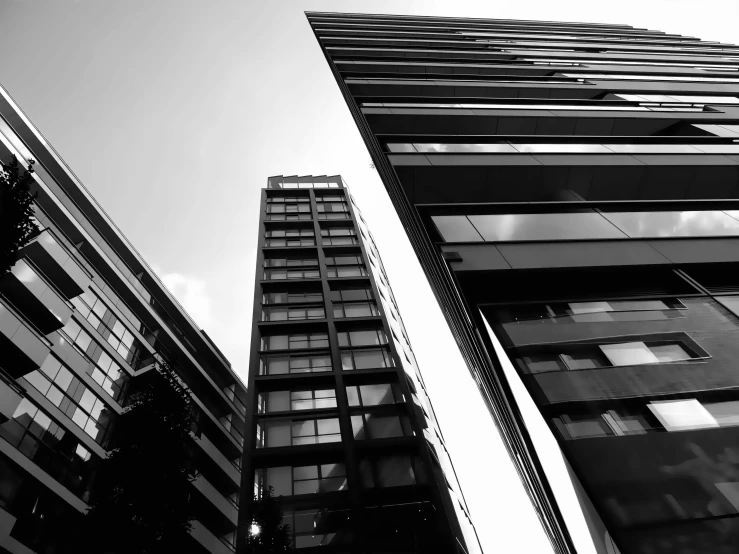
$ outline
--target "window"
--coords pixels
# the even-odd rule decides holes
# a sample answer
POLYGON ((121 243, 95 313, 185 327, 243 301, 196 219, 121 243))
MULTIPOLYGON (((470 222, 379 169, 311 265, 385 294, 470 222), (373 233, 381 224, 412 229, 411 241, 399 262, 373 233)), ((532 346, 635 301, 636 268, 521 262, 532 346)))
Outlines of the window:
POLYGON ((296 196, 282 197, 277 196, 273 197, 267 197, 267 203, 273 204, 278 203, 309 203, 311 199, 307 196, 296 196))
POLYGON ((367 412, 369 413, 355 414, 351 415, 351 421, 354 440, 376 439, 406 436, 413 434, 407 418, 407 416, 395 413, 387 413, 367 412))
POLYGON ((317 201, 316 205, 319 219, 348 219, 351 217, 349 210, 348 203, 345 201, 326 201, 329 199, 324 199, 324 201, 317 201))
POLYGON ((333 306, 333 317, 338 319, 341 318, 367 317, 380 315, 375 301, 368 301, 366 302, 334 303, 333 306))
POLYGON ((265 293, 263 296, 263 304, 303 303, 318 302, 323 302, 323 296, 321 292, 293 292, 285 291, 283 292, 275 292, 265 293))
POLYGON ((375 301, 373 293, 371 288, 363 287, 356 288, 340 289, 331 291, 331 298, 333 306, 334 318, 346 318, 376 316, 380 314, 375 301))
POLYGON ((708 354, 698 354, 682 340, 656 340, 648 342, 639 341, 596 345, 592 344, 568 345, 557 347, 558 351, 534 352, 525 354, 517 358, 518 365, 527 373, 539 373, 553 371, 592 369, 607 367, 628 366, 691 361, 705 358, 708 354))
POLYGON ((423 471, 419 461, 409 456, 395 455, 371 460, 367 459, 361 460, 359 467, 362 483, 365 488, 387 488, 399 486, 406 486, 424 482, 423 471))
POLYGON ((266 307, 262 309, 262 321, 287 321, 325 318, 325 311, 323 306, 314 306, 312 307, 266 307))
MULTIPOLYGON (((445 104, 415 103, 391 103, 373 104, 379 106, 399 108, 437 108, 452 109, 456 108, 463 109, 504 109, 527 110, 568 110, 572 111, 581 110, 614 111, 649 111, 648 107, 637 105, 616 105, 606 102, 591 101, 587 104, 567 104, 513 103, 500 104, 486 103, 449 103, 445 104)), ((396 147, 401 145, 395 144, 388 144, 388 147, 396 147)), ((426 144, 415 144, 414 146, 421 147, 426 146, 426 144)), ((704 111, 700 108, 694 108, 693 111, 704 111)), ((365 107, 369 103, 363 103, 365 107)))
POLYGON ((314 229, 276 229, 274 230, 267 230, 266 235, 266 247, 290 247, 311 246, 315 246, 314 229))
POLYGON ((721 402, 705 403, 704 404, 705 409, 710 413, 720 426, 732 426, 739 425, 739 401, 725 401, 721 402))
POLYGON ((262 337, 262 350, 306 349, 307 348, 325 348, 329 346, 328 333, 313 333, 307 333, 284 335, 275 335, 262 337))
POLYGON ((95 441, 104 446, 107 442, 107 431, 113 419, 114 415, 99 398, 52 355, 46 358, 40 369, 25 375, 25 379, 30 383, 54 405, 58 408, 95 441))
POLYGON ((285 258, 266 258, 264 261, 264 267, 309 267, 317 265, 317 260, 313 258, 291 257, 287 257, 285 258))
POLYGON ((359 243, 356 231, 353 226, 351 227, 330 227, 321 229, 322 242, 326 245, 332 245, 336 246, 341 245, 355 245, 359 243))
POLYGON ((345 350, 341 351, 342 367, 345 371, 351 370, 374 369, 380 368, 393 367, 394 363, 389 351, 384 348, 373 349, 351 350, 345 350))
POLYGON ((122 398, 128 384, 129 376, 115 360, 85 331, 80 326, 74 319, 70 319, 61 331, 66 335, 75 348, 83 354, 86 359, 92 361, 94 365, 90 365, 86 368, 87 372, 116 403, 122 398))
POLYGON ((265 270, 264 275, 264 280, 281 280, 304 279, 315 279, 320 278, 320 270, 316 268, 317 269, 299 269, 285 270, 281 269, 277 270, 273 269, 265 270))
POLYGON ((328 277, 349 277, 366 276, 368 274, 361 255, 349 255, 347 256, 330 256, 326 257, 327 273, 328 277))
POLYGON ((267 206, 267 219, 272 220, 302 220, 311 219, 312 217, 310 204, 301 202, 299 203, 269 203, 267 206))
POLYGON ((257 448, 291 446, 337 442, 341 441, 339 422, 338 418, 323 418, 319 419, 280 420, 274 421, 269 420, 259 422, 257 426, 257 448))
POLYGON ((586 211, 568 213, 530 214, 504 214, 431 216, 445 242, 478 242, 482 241, 499 242, 608 239, 708 236, 739 236, 739 221, 731 211, 694 210, 688 211, 602 212, 586 211))
POLYGON ((592 302, 578 302, 522 305, 503 308, 496 312, 497 319, 502 323, 550 323, 628 321, 641 321, 669 319, 683 317, 682 310, 688 310, 678 299, 668 299, 664 298, 656 300, 598 301, 592 302))
POLYGON ((404 402, 405 400, 397 384, 384 383, 382 384, 372 384, 346 387, 349 406, 373 406, 400 403, 404 402))
POLYGON ((325 464, 300 466, 287 466, 257 469, 255 473, 255 488, 260 496, 262 491, 271 486, 274 490, 275 496, 287 496, 311 494, 319 494, 347 490, 347 484, 345 466, 341 463, 329 463, 325 464))
POLYGON ((322 389, 320 390, 271 391, 259 394, 259 398, 258 413, 268 413, 285 411, 300 410, 336 408, 336 395, 334 389, 322 389))
POLYGON ((354 288, 345 288, 333 290, 331 292, 331 298, 332 302, 348 302, 368 300, 373 300, 374 296, 371 288, 367 287, 358 287, 354 288))
POLYGON ((373 329, 369 330, 344 331, 337 333, 339 344, 342 347, 356 347, 377 345, 388 344, 388 339, 383 329, 373 329))
MULTIPOLYGON (((83 500, 89 484, 90 470, 88 462, 91 458, 91 453, 70 433, 63 428, 46 413, 24 397, 13 412, 8 412, 9 419, 3 416, 4 421, 0 426, 0 436, 67 488, 83 500)), ((0 381, 0 388, 5 386, 0 381)))
POLYGON ((296 549, 330 545, 334 543, 345 544, 348 539, 347 534, 343 533, 343 529, 349 528, 349 510, 322 509, 316 509, 284 512, 283 522, 290 526, 294 543, 296 549))
POLYGON ((662 424, 667 431, 676 431, 719 427, 718 423, 709 410, 707 410, 697 399, 688 399, 686 400, 678 400, 656 401, 650 402, 647 406, 662 424))
MULTIPOLYGON (((82 316, 95 328, 111 347, 119 353, 134 369, 138 369, 151 361, 151 355, 142 344, 127 327, 104 302, 104 301, 89 289, 83 295, 76 297, 71 300, 78 312, 82 316)), ((71 337, 71 333, 66 333, 71 337)))
POLYGON ((627 235, 634 238, 692 236, 732 236, 739 235, 739 221, 724 212, 707 210, 701 211, 663 211, 641 212, 604 212, 603 216, 610 221, 627 235))
POLYGON ((271 356, 260 359, 260 375, 273 375, 332 371, 331 356, 327 353, 325 354, 306 356, 271 356))
POLYGON ((265 265, 269 268, 264 270, 264 280, 282 280, 320 278, 320 272, 317 259, 284 259, 271 259, 265 260, 265 265))

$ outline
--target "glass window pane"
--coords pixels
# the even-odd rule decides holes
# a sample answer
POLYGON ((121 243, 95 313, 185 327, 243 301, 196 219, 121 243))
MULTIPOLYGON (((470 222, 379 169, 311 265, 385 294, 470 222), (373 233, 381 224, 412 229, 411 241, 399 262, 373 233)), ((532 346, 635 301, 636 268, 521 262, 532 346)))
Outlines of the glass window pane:
POLYGON ((675 431, 717 427, 718 423, 708 410, 696 399, 689 399, 687 400, 661 401, 655 401, 648 404, 649 408, 652 412, 659 420, 667 431, 675 431))
POLYGON ((630 237, 640 238, 649 237, 705 236, 719 235, 724 236, 739 235, 739 222, 724 212, 718 211, 661 211, 659 212, 616 212, 602 213, 605 217, 630 237))
POLYGON ((612 239, 625 238, 625 235, 599 214, 592 212, 580 212, 576 213, 472 215, 468 218, 486 241, 563 240, 586 239, 612 239))
POLYGON ((432 219, 443 239, 447 242, 476 242, 484 240, 480 235, 467 217, 462 215, 456 215, 452 216, 433 216, 432 219))
POLYGON ((410 458, 406 456, 392 456, 394 457, 385 458, 378 460, 376 465, 377 483, 379 487, 389 487, 410 485, 415 484, 415 477, 410 458))
POLYGON ((359 406, 360 404, 358 391, 356 386, 346 387, 348 402, 349 406, 359 406))
POLYGON ((632 342, 617 344, 601 345, 600 348, 614 366, 618 366, 637 365, 655 363, 660 361, 656 355, 642 342, 632 342))
POLYGON ((361 440, 365 438, 364 425, 363 419, 361 415, 351 415, 351 422, 353 434, 354 439, 361 440))
POLYGON ((574 314, 585 314, 611 311, 611 307, 608 302, 580 302, 578 303, 569 303, 568 305, 573 315, 574 314))
POLYGON ((661 362, 669 362, 683 360, 687 360, 692 358, 688 352, 679 344, 668 344, 664 345, 650 345, 649 348, 651 351, 657 358, 661 362))
POLYGON ((392 387, 390 384, 374 384, 372 385, 363 385, 359 387, 361 394, 362 404, 366 406, 372 405, 391 404, 395 403, 395 400, 393 396, 392 387))
POLYGON ((569 370, 592 369, 603 367, 609 365, 608 361, 598 352, 594 351, 587 351, 585 352, 578 352, 566 354, 562 354, 562 357, 569 370))
POLYGON ((709 403, 703 405, 707 411, 715 418, 719 425, 724 426, 728 426, 739 425, 739 401, 729 401, 725 402, 709 403))

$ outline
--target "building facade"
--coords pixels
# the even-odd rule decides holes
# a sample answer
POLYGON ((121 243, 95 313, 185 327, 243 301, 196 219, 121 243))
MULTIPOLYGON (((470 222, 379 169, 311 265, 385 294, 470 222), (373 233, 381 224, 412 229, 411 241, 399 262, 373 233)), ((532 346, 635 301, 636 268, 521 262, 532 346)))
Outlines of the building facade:
MULTIPOLYGON (((262 193, 247 407, 243 491, 252 490, 258 500, 270 486, 279 500, 296 550, 307 552, 480 553, 479 544, 384 269, 372 235, 340 176, 271 177, 262 193)), ((250 528, 252 510, 244 493, 241 528, 250 528)))
POLYGON ((0 161, 7 165, 14 154, 24 167, 35 159, 32 192, 36 194, 34 212, 40 232, 22 249, 12 271, 0 279, 0 525, 0 552, 18 554, 60 552, 59 538, 78 525, 87 510, 95 465, 107 456, 107 449, 125 405, 128 392, 138 381, 154 375, 156 361, 168 361, 192 393, 195 415, 193 466, 198 473, 190 494, 197 515, 192 527, 191 552, 227 554, 235 550, 246 391, 225 357, 188 315, 4 89, 0 88, 0 161))
POLYGON ((739 47, 621 25, 350 14, 310 13, 306 15, 400 218, 556 552, 643 554, 735 552, 739 541, 739 340, 739 47))

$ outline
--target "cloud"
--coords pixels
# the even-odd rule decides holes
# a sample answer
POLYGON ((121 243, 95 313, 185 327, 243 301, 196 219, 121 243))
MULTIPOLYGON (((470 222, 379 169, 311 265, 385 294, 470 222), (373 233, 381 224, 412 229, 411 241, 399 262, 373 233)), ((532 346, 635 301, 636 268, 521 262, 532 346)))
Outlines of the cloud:
POLYGON ((185 310, 201 329, 211 324, 213 320, 211 310, 211 300, 206 290, 205 282, 193 277, 177 273, 164 273, 155 268, 155 272, 159 275, 161 280, 166 287, 175 297, 185 310))

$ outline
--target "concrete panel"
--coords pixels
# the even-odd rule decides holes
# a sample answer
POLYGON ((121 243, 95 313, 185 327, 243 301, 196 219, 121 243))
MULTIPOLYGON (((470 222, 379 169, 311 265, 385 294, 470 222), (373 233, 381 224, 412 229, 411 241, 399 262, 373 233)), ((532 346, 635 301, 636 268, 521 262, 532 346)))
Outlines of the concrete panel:
POLYGON ((233 551, 231 550, 202 524, 197 520, 193 520, 191 523, 190 535, 208 551, 213 554, 233 554, 233 551))
POLYGON ((575 242, 561 243, 542 243, 496 244, 498 250, 513 269, 575 267, 620 266, 665 264, 671 262, 648 245, 645 241, 626 241, 602 241, 575 242))
POLYGON ((458 252, 463 260, 459 262, 451 262, 450 267, 455 271, 494 270, 506 270, 511 268, 494 244, 477 244, 475 245, 446 245, 441 247, 441 252, 458 252))
POLYGON ((710 239, 685 239, 663 240, 652 240, 648 242, 652 247, 674 263, 734 262, 739 260, 739 238, 714 238, 710 239))
POLYGON ((238 509, 232 504, 209 482, 200 474, 196 479, 192 481, 192 485, 199 491, 225 516, 236 526, 238 517, 238 509))
POLYGON ((206 436, 204 433, 199 437, 193 437, 197 445, 224 470, 235 483, 240 484, 241 474, 236 468, 206 436))

